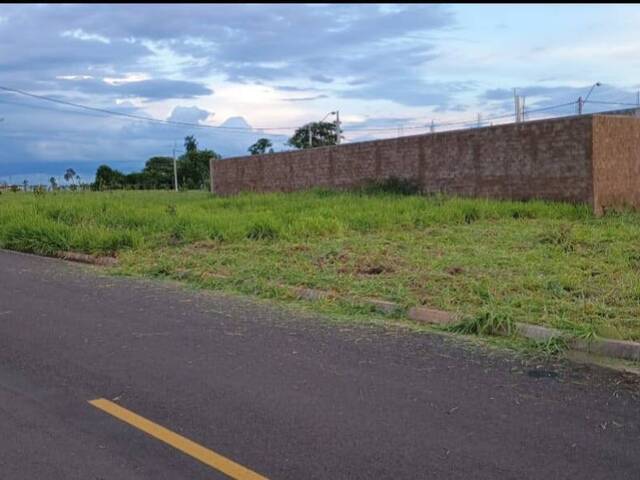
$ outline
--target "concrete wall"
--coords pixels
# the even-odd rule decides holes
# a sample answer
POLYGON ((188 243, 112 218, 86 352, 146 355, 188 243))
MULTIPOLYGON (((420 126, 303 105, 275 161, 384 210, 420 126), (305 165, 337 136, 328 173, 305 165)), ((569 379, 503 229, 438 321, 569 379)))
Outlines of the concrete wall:
MULTIPOLYGON (((454 195, 510 199, 543 199, 597 204, 619 203, 629 196, 638 177, 638 162, 636 144, 640 120, 630 117, 580 116, 414 136, 263 155, 241 157, 211 161, 212 191, 223 196, 245 191, 291 191, 316 187, 345 188, 357 186, 369 180, 396 177, 417 180, 425 193, 441 192, 454 195), (626 173, 606 174, 612 165, 623 165, 626 173), (636 175, 621 187, 618 183, 624 174, 636 175), (594 185, 598 185, 598 200, 594 195, 594 185), (594 180, 594 164, 597 169, 598 181, 594 180)), ((640 207, 640 200, 634 192, 633 203, 640 207)))

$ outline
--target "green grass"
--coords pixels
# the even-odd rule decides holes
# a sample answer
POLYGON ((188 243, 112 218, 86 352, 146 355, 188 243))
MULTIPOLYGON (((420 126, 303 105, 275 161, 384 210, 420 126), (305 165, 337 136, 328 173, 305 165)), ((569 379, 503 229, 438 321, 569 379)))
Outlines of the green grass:
MULTIPOLYGON (((586 338, 596 335, 640 341, 640 214, 627 212, 594 218, 586 206, 544 202, 507 202, 411 195, 410 185, 392 185, 387 188, 368 188, 356 193, 339 193, 323 190, 289 194, 246 194, 229 198, 216 198, 204 192, 105 192, 49 193, 38 196, 21 193, 0 194, 0 247, 50 255, 61 249, 120 257, 119 273, 170 277, 208 288, 224 289, 279 299, 290 298, 277 284, 332 290, 339 294, 394 300, 407 307, 422 304, 459 313, 467 318, 463 330, 486 332, 511 326, 515 321, 543 324, 575 332, 586 338), (214 274, 230 275, 227 280, 214 274)), ((325 300, 312 308, 363 313, 362 307, 325 300)))

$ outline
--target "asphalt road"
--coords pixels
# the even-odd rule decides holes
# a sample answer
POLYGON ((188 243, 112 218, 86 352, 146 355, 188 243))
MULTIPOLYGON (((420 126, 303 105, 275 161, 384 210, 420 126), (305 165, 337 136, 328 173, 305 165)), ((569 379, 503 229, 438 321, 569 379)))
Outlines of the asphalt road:
POLYGON ((512 354, 486 349, 449 337, 361 327, 336 326, 314 317, 235 297, 188 291, 172 284, 107 277, 86 266, 0 251, 0 479, 27 479, 212 479, 229 477, 87 403, 103 397, 269 479, 640 479, 640 387, 636 380, 607 371, 562 363, 539 366, 512 354))

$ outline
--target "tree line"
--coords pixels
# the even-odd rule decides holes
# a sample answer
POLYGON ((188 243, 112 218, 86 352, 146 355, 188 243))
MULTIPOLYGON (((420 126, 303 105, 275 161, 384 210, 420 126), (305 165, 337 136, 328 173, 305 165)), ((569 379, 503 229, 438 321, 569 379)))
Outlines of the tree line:
MULTIPOLYGON (((96 171, 95 180, 92 186, 93 190, 122 189, 169 189, 174 188, 174 158, 166 156, 155 156, 147 160, 142 171, 125 174, 106 165, 100 165, 96 171)), ((184 143, 185 153, 176 159, 176 166, 178 185, 184 189, 206 189, 209 183, 209 159, 221 159, 220 155, 209 149, 199 150, 197 141, 194 136, 186 136, 184 143)))
MULTIPOLYGON (((164 156, 155 156, 146 161, 143 171, 126 174, 105 164, 98 167, 91 189, 98 190, 125 189, 171 189, 175 187, 174 172, 174 161, 172 157, 164 156)), ((184 138, 184 153, 176 161, 176 165, 178 185, 183 189, 205 189, 209 187, 210 171, 209 163, 211 159, 221 159, 222 157, 214 151, 209 149, 199 150, 197 140, 191 135, 184 138)), ((303 149, 337 144, 338 135, 335 124, 327 122, 312 122, 297 129, 286 144, 299 149, 303 149)), ((252 155, 273 153, 272 142, 266 138, 259 138, 247 151, 252 155)))

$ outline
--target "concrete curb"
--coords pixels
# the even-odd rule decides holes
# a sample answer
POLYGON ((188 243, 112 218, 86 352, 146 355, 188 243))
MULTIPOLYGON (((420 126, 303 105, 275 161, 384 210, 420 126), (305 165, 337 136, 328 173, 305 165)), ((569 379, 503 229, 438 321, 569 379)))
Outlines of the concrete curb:
MULTIPOLYGON (((554 328, 518 322, 515 325, 515 335, 538 342, 546 342, 554 338, 561 338, 565 340, 570 350, 592 354, 600 356, 640 362, 640 343, 629 341, 597 338, 589 341, 575 337, 568 333, 554 328)), ((450 326, 461 320, 455 314, 437 309, 422 306, 409 308, 406 312, 407 318, 418 323, 445 326, 450 326)), ((404 310, 399 303, 372 298, 354 298, 353 301, 373 307, 377 311, 386 314, 400 313, 404 310)), ((340 297, 330 292, 316 289, 301 287, 287 287, 293 291, 298 298, 307 300, 338 299, 347 300, 347 297, 340 297)))
POLYGON ((566 340, 570 350, 589 353, 595 355, 639 362, 640 360, 640 343, 631 341, 601 338, 597 338, 590 340, 578 338, 560 330, 553 328, 522 323, 516 323, 516 335, 539 342, 544 342, 554 338, 562 338, 566 340))
POLYGON ((413 307, 408 310, 407 315, 408 318, 419 323, 428 324, 445 325, 451 325, 457 323, 458 320, 456 316, 448 312, 426 307, 413 307))
MULTIPOLYGON (((554 338, 561 338, 565 340, 570 350, 592 354, 600 356, 640 362, 640 343, 629 341, 597 338, 589 341, 575 337, 568 333, 554 328, 518 322, 515 325, 515 335, 538 342, 546 342, 554 338)), ((456 315, 449 312, 427 307, 412 307, 406 313, 406 317, 418 323, 434 325, 447 326, 453 325, 460 320, 456 315)), ((391 314, 400 312, 404 309, 399 303, 371 298, 357 298, 356 302, 371 306, 380 313, 391 314)), ((330 293, 315 289, 297 288, 298 297, 310 300, 314 300, 330 298, 340 298, 330 293)))
POLYGON ((55 256, 62 259, 76 262, 96 265, 105 266, 116 266, 118 262, 117 258, 112 257, 100 256, 95 256, 81 253, 60 251, 61 252, 56 252, 55 256))

